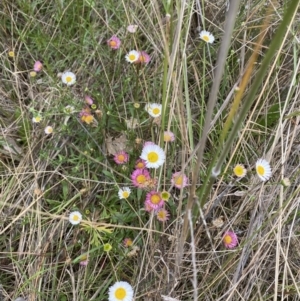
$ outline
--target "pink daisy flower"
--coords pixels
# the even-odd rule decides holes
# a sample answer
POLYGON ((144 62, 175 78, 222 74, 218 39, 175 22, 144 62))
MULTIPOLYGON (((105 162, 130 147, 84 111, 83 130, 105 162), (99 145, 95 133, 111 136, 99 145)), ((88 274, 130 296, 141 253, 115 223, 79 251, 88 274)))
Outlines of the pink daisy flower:
POLYGON ((142 159, 138 159, 135 164, 135 169, 142 169, 146 168, 146 161, 142 159))
POLYGON ((186 175, 180 172, 175 172, 172 176, 171 182, 176 188, 181 189, 187 186, 188 184, 188 179, 186 175))
POLYGON ((168 220, 169 220, 169 213, 166 209, 162 208, 161 208, 156 212, 156 216, 159 221, 164 222, 168 220))
POLYGON ((86 95, 85 98, 85 103, 89 105, 92 105, 93 103, 93 99, 88 95, 86 95))
POLYGON ((146 200, 144 203, 144 205, 145 211, 149 212, 149 213, 153 211, 154 210, 151 206, 146 200))
POLYGON ((151 59, 151 57, 144 51, 139 52, 140 56, 139 54, 139 58, 137 62, 138 63, 145 64, 145 65, 149 63, 151 59))
POLYGON ((43 66, 41 62, 40 61, 36 61, 34 64, 33 70, 36 72, 40 72, 42 70, 43 66))
POLYGON ((238 243, 238 239, 236 234, 235 233, 231 231, 226 231, 224 235, 222 241, 223 239, 223 242, 226 248, 232 249, 232 248, 236 247, 238 243))
POLYGON ((117 37, 114 35, 107 41, 107 43, 110 48, 115 50, 120 48, 121 42, 121 40, 117 37))
POLYGON ((147 169, 136 169, 131 175, 131 177, 133 185, 140 188, 145 188, 143 187, 147 186, 147 182, 151 179, 149 172, 147 169))
POLYGON ((174 133, 173 133, 170 131, 165 131, 164 134, 164 141, 167 142, 173 142, 175 140, 175 136, 174 133))
POLYGON ((123 241, 123 245, 128 248, 129 247, 133 245, 133 242, 131 238, 125 238, 123 241))
POLYGON ((128 162, 129 158, 129 156, 125 151, 121 151, 117 153, 116 153, 114 157, 114 161, 118 164, 121 165, 119 164, 124 164, 128 162))
POLYGON ((147 142, 144 142, 143 146, 146 147, 144 146, 151 145, 155 145, 155 143, 151 141, 146 141, 147 142))
POLYGON ((150 191, 146 196, 146 202, 152 209, 156 210, 160 208, 164 205, 164 201, 161 196, 161 193, 156 191, 150 191))

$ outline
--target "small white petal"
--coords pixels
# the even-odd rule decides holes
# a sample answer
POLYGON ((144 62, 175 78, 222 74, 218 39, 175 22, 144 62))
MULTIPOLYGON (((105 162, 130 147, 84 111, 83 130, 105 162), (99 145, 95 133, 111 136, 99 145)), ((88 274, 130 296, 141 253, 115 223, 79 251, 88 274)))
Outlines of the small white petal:
POLYGON ((258 176, 262 181, 266 181, 270 179, 272 175, 272 173, 270 165, 265 159, 259 159, 256 163, 256 171, 258 176))

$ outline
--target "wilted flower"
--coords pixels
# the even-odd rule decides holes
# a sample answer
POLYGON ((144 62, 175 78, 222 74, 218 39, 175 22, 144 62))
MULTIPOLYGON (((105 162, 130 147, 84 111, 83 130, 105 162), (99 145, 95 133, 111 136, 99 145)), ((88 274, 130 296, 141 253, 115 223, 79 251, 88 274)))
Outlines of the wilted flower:
POLYGON ((169 131, 165 131, 164 134, 164 141, 167 142, 173 142, 175 140, 175 136, 173 132, 169 131))
POLYGON ((170 197, 170 193, 166 191, 163 191, 161 194, 162 198, 164 201, 168 201, 170 197))
POLYGON ((240 178, 244 177, 246 175, 247 171, 245 167, 243 167, 245 166, 241 164, 237 164, 234 168, 233 171, 235 175, 236 176, 240 178))
POLYGON ((168 220, 169 218, 169 212, 165 209, 164 208, 160 208, 156 213, 156 216, 159 221, 164 222, 168 220))
POLYGON ((186 175, 180 172, 175 172, 172 176, 171 182, 176 188, 181 189, 187 186, 188 184, 188 179, 186 175))
POLYGON ((89 95, 85 95, 85 103, 89 105, 92 105, 93 104, 93 100, 89 95))
POLYGON ((45 134, 47 134, 48 135, 53 133, 53 127, 49 126, 48 126, 44 129, 45 134))
POLYGON ((131 238, 125 238, 123 241, 123 243, 125 247, 129 247, 133 245, 133 242, 131 238))
POLYGON ((40 61, 36 61, 34 64, 33 70, 36 72, 40 72, 42 70, 43 66, 41 62, 40 61))
POLYGON ((137 31, 138 27, 138 25, 130 25, 127 27, 127 31, 131 33, 135 33, 137 31))
POLYGON ((144 64, 148 64, 150 62, 151 58, 145 51, 141 51, 139 54, 138 63, 144 64))
POLYGON ((146 168, 146 161, 141 159, 138 159, 135 164, 135 169, 142 169, 146 168))
POLYGON ((112 246, 108 243, 107 243, 103 245, 103 249, 105 252, 109 252, 112 248, 112 246))

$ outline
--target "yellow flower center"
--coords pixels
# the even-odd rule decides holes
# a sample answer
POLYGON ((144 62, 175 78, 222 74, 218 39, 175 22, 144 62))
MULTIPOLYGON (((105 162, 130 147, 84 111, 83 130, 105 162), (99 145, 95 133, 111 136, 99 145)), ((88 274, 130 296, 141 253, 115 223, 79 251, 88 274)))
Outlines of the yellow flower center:
POLYGON ((117 45, 116 41, 113 40, 112 39, 109 43, 111 47, 113 47, 117 46, 117 45))
POLYGON ((154 108, 153 110, 153 114, 157 115, 158 114, 160 113, 160 109, 158 108, 154 108))
POLYGON ((154 163, 158 161, 159 157, 157 153, 155 152, 149 152, 148 156, 147 157, 148 161, 152 163, 154 163))
POLYGON ((209 36, 206 35, 201 38, 206 42, 210 41, 209 40, 209 36))
POLYGON ((137 162, 136 168, 140 169, 143 168, 144 168, 144 163, 143 162, 139 162, 138 164, 137 162))
POLYGON ((118 160, 122 162, 126 159, 125 158, 123 154, 119 154, 121 155, 118 155, 118 160))
POLYGON ((92 115, 83 115, 81 118, 82 121, 88 124, 91 124, 93 122, 94 118, 92 115))
POLYGON ((157 194, 155 194, 151 196, 150 199, 153 204, 158 204, 159 203, 161 199, 159 195, 157 194))
POLYGON ((244 170, 243 166, 239 165, 237 165, 234 169, 234 174, 237 176, 243 176, 244 174, 244 170))
POLYGON ((74 221, 79 221, 79 216, 78 215, 74 215, 73 218, 74 221))
POLYGON ((35 118, 35 120, 37 123, 41 121, 41 116, 40 118, 39 116, 35 118))
POLYGON ((261 176, 263 176, 265 173, 265 168, 263 166, 259 165, 258 167, 257 165, 256 171, 257 169, 257 173, 261 176))
POLYGON ((223 239, 223 240, 225 244, 229 244, 232 243, 232 237, 230 235, 226 235, 223 239))
POLYGON ((134 54, 130 54, 128 57, 130 61, 135 61, 136 59, 136 55, 134 54))
POLYGON ((72 77, 71 76, 67 76, 65 80, 66 80, 67 83, 70 83, 72 81, 72 77))
POLYGON ((123 191, 123 198, 128 198, 129 196, 129 192, 127 191, 123 191))
POLYGON ((140 62, 144 63, 145 61, 146 63, 146 57, 143 55, 142 54, 139 58, 140 62))
POLYGON ((159 218, 164 219, 166 218, 166 212, 163 210, 162 210, 158 212, 157 215, 159 218))
POLYGON ((124 288, 120 287, 121 288, 117 288, 117 290, 115 292, 115 297, 119 300, 123 300, 126 296, 126 290, 124 288))
POLYGON ((146 182, 146 178, 145 175, 141 175, 143 174, 139 175, 138 175, 136 179, 136 181, 140 184, 145 183, 146 182))
POLYGON ((175 177, 174 181, 176 185, 181 186, 182 186, 183 182, 183 177, 182 176, 178 176, 176 177, 175 177))

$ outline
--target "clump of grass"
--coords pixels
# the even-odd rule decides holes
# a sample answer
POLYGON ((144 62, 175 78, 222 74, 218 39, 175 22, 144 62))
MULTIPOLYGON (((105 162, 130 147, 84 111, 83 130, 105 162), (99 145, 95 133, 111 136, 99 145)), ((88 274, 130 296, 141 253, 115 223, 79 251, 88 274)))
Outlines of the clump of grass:
POLYGON ((298 218, 298 157, 297 153, 298 115, 298 41, 295 34, 299 28, 294 21, 298 0, 283 4, 272 2, 273 10, 264 11, 265 1, 259 1, 228 7, 225 0, 215 5, 208 1, 191 3, 147 2, 74 1, 42 2, 17 0, 13 4, 5 0, 0 3, 2 20, 0 32, 2 77, 0 89, 1 127, 0 143, 1 199, 0 293, 3 300, 14 300, 20 296, 30 300, 125 300, 169 300, 233 300, 282 299, 289 295, 296 300, 300 294, 298 288, 298 218), (225 22, 228 8, 235 21, 226 27, 225 22), (274 62, 270 59, 272 53, 277 53, 274 62))

